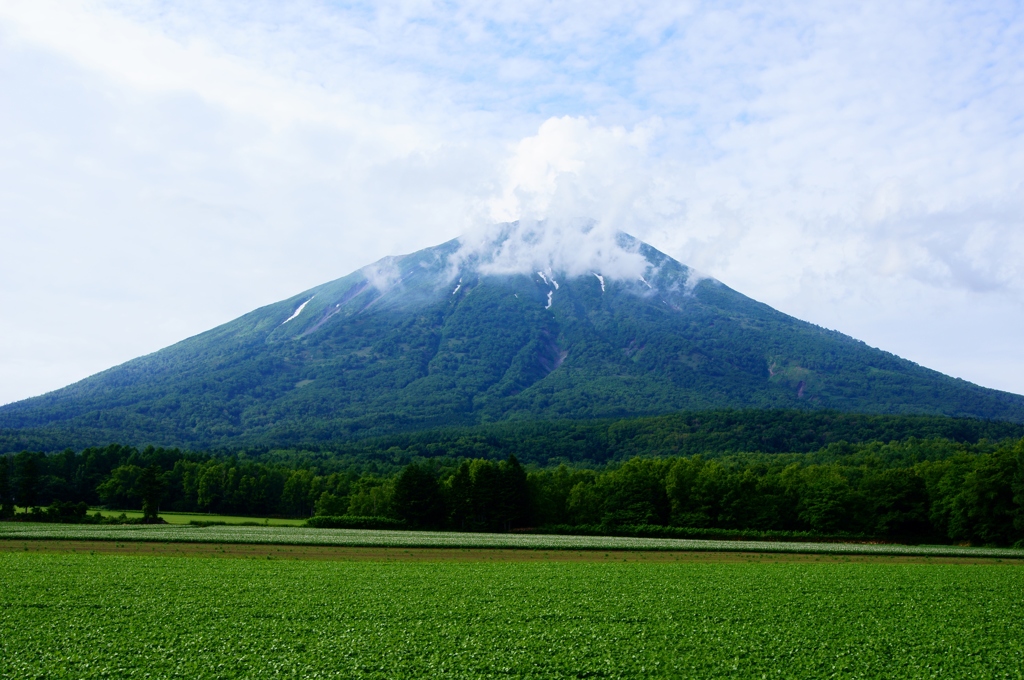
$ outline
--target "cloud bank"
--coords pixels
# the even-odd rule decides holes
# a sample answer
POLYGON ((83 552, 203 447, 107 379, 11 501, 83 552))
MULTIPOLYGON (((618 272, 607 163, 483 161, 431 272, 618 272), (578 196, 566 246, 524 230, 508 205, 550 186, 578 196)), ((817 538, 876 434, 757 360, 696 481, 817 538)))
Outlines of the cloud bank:
POLYGON ((526 219, 475 230, 460 238, 462 246, 453 261, 456 270, 464 263, 471 263, 474 268, 485 274, 528 274, 541 273, 549 277, 570 278, 594 274, 599 274, 610 279, 636 280, 648 267, 647 260, 635 250, 622 244, 618 233, 599 223, 583 222, 537 221, 526 219))
POLYGON ((485 242, 494 223, 520 220, 493 268, 632 274, 637 261, 613 248, 613 233, 626 231, 754 298, 942 371, 992 386, 1024 393, 1024 190, 1024 9, 1014 3, 731 3, 551 3, 533 0, 502 6, 482 2, 335 4, 307 0, 285 3, 7 0, 0 7, 0 239, 0 312, 15 330, 0 337, 0 403, 42 393, 379 260, 472 233, 466 243, 485 242))
POLYGON ((647 209, 655 176, 646 147, 651 134, 650 126, 640 126, 630 131, 620 127, 609 128, 595 125, 585 118, 560 117, 546 120, 535 135, 522 139, 504 164, 501 190, 484 202, 478 224, 461 238, 462 246, 456 260, 474 259, 482 272, 497 274, 531 274, 537 271, 572 277, 597 273, 612 279, 637 279, 647 268, 646 260, 635 249, 623 245, 619 234, 647 230, 650 224, 661 224, 660 216, 650 215, 647 209))

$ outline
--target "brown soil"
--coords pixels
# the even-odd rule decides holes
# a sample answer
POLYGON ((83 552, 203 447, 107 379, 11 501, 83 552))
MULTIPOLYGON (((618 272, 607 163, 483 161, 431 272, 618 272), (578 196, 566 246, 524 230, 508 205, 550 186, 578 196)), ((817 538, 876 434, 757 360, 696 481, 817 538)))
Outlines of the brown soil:
POLYGON ((798 554, 774 553, 677 551, 555 550, 452 548, 395 548, 194 543, 0 539, 0 552, 103 554, 259 559, 357 561, 556 562, 735 563, 879 563, 902 564, 1013 564, 1024 567, 1024 561, 993 558, 798 554))

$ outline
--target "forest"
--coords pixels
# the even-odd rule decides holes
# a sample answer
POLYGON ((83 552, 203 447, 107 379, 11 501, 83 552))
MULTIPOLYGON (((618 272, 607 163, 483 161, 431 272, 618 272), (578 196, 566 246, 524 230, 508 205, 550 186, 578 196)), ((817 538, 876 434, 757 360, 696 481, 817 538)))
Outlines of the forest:
POLYGON ((523 465, 513 453, 503 460, 471 456, 395 457, 390 463, 329 459, 308 453, 220 454, 115 445, 49 455, 31 451, 0 456, 0 515, 13 520, 15 508, 45 508, 17 517, 59 521, 87 521, 86 508, 142 509, 151 516, 167 510, 266 516, 311 517, 311 526, 394 527, 472 531, 538 531, 679 537, 745 537, 866 540, 1020 546, 1024 537, 1024 439, 981 440, 972 444, 947 438, 909 438, 897 441, 837 442, 807 453, 715 453, 678 456, 634 456, 595 465, 523 465))
MULTIPOLYGON (((796 320, 719 285, 703 284, 690 296, 667 279, 657 296, 610 283, 605 293, 590 275, 564 283, 557 293, 558 303, 546 309, 547 287, 528 277, 467 279, 456 296, 447 289, 438 296, 407 281, 381 299, 371 285, 338 282, 319 289, 303 316, 283 325, 302 298, 269 306, 155 353, 92 376, 74 386, 0 407, 0 452, 57 451, 116 442, 138 445, 181 446, 195 449, 269 447, 337 449, 361 440, 446 427, 522 422, 614 420, 688 412, 696 414, 728 408, 773 412, 783 408, 807 411, 834 409, 850 413, 931 414, 1024 424, 1024 398, 950 378, 838 333, 796 320)), ((682 276, 686 268, 650 251, 664 275, 682 276)), ((426 250, 416 258, 433 259, 426 250)))

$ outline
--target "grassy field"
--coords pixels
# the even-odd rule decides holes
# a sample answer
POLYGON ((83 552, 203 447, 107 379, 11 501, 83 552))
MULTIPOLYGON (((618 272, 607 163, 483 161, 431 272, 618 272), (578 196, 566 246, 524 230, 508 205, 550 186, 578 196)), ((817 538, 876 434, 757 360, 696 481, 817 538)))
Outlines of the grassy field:
MULTIPOLYGON (((299 519, 271 518, 259 518, 240 516, 194 513, 162 512, 158 515, 169 524, 189 524, 193 522, 223 522, 229 525, 247 525, 256 524, 268 526, 301 526, 305 520, 299 519)), ((98 510, 102 515, 108 517, 117 517, 123 514, 130 518, 139 518, 143 516, 141 511, 124 511, 98 510)), ((97 511, 91 509, 90 514, 97 511)))
MULTIPOLYGON (((170 524, 189 524, 194 521, 201 522, 223 522, 230 525, 242 525, 255 524, 273 526, 301 526, 305 521, 301 519, 265 518, 197 513, 169 512, 160 512, 159 516, 170 524)), ((129 518, 141 518, 144 514, 140 511, 130 511, 110 510, 91 508, 89 514, 97 512, 106 517, 118 517, 123 515, 129 518)), ((27 508, 16 507, 15 512, 19 514, 27 512, 27 508)))
POLYGON ((863 544, 667 539, 585 536, 328 529, 317 529, 298 527, 248 526, 130 525, 71 525, 0 522, 0 541, 23 539, 137 541, 339 546, 443 548, 501 548, 505 549, 729 551, 793 553, 985 557, 1024 559, 1024 549, 984 548, 948 546, 909 546, 894 544, 863 544))
POLYGON ((736 562, 764 563, 787 562, 823 562, 901 564, 1006 564, 1006 559, 986 557, 949 557, 890 555, 862 555, 720 551, 580 550, 528 550, 509 548, 469 548, 344 546, 130 541, 45 540, 21 539, 0 541, 0 552, 39 553, 55 554, 126 555, 289 560, 367 561, 546 562, 629 562, 662 563, 694 562, 703 563, 736 562))
POLYGON ((642 677, 874 677, 1019 678, 1024 667, 1024 564, 923 564, 859 561, 855 558, 757 555, 739 561, 526 561, 378 560, 334 561, 0 552, 0 677, 282 677, 642 677))

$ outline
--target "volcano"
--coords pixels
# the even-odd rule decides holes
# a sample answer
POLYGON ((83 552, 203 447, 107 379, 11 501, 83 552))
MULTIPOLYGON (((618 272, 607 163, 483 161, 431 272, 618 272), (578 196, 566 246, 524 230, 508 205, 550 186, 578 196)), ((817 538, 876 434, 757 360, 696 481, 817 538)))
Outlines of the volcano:
POLYGON ((689 268, 645 243, 619 234, 617 245, 640 265, 630 273, 593 271, 507 271, 495 266, 493 257, 469 254, 459 239, 403 256, 386 258, 351 274, 254 311, 221 326, 47 394, 0 407, 0 430, 8 448, 33 443, 41 449, 118 442, 186 446, 300 446, 364 435, 516 419, 590 419, 726 408, 824 409, 868 413, 947 415, 1024 422, 1024 397, 985 388, 938 373, 854 339, 783 314, 689 268))

